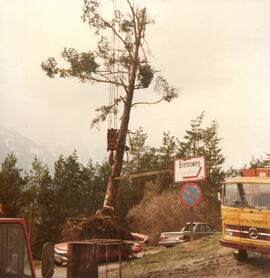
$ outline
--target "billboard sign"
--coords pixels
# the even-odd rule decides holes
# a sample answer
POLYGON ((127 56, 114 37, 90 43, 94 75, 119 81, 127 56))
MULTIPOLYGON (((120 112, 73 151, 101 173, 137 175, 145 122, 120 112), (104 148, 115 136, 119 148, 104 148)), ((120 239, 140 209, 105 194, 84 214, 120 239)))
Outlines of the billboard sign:
POLYGON ((200 181, 206 179, 206 166, 205 157, 201 156, 202 157, 181 158, 179 158, 175 159, 174 164, 174 180, 177 184, 177 182, 200 181))

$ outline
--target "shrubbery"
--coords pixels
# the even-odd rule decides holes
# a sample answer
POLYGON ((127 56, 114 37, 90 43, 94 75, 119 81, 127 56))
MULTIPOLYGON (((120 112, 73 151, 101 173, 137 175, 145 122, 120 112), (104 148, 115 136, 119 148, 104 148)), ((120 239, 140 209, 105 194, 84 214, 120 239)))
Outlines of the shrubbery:
MULTIPOLYGON (((190 210, 182 207, 178 199, 178 189, 175 188, 157 195, 153 187, 159 188, 155 183, 149 191, 149 189, 145 192, 145 196, 141 203, 131 209, 127 216, 127 221, 132 231, 140 232, 148 235, 150 244, 158 244, 160 233, 168 231, 180 231, 184 224, 190 221, 190 210)), ((217 199, 211 201, 210 199, 204 199, 198 207, 194 208, 194 221, 207 222, 214 226, 218 231, 219 229, 220 221, 218 203, 217 199), (214 210, 213 206, 217 207, 214 210)))

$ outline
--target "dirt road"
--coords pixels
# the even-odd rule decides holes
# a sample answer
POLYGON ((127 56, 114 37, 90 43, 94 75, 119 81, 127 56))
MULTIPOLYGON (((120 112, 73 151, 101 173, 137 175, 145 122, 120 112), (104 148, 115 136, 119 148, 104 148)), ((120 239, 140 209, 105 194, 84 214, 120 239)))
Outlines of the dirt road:
MULTIPOLYGON (((112 274, 109 273, 113 272, 114 277, 119 277, 119 264, 117 263, 111 263, 108 265, 108 269, 106 269, 106 265, 104 264, 99 265, 98 269, 99 273, 99 278, 105 278, 106 276, 106 272, 107 274, 107 271, 110 278, 112 274)), ((65 266, 55 266, 54 269, 54 273, 53 278, 63 278, 67 277, 67 267, 65 266)), ((36 270, 37 278, 42 278, 41 274, 41 270, 39 266, 36 270)))

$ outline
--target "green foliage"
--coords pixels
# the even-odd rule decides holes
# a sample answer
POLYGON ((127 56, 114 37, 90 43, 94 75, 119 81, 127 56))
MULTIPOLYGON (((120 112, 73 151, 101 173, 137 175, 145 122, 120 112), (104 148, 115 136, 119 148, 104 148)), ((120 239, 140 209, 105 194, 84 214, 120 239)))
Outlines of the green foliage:
POLYGON ((22 170, 16 167, 17 159, 13 152, 6 157, 6 158, 2 164, 2 169, 0 173, 0 201, 4 208, 5 216, 10 217, 17 217, 20 215, 23 202, 23 192, 25 184, 25 179, 21 175, 22 170))
POLYGON ((53 196, 53 188, 52 179, 47 166, 43 166, 39 160, 35 158, 32 164, 32 168, 29 173, 27 177, 27 182, 24 193, 25 197, 25 204, 23 208, 23 216, 28 219, 33 253, 35 257, 39 258, 41 249, 44 243, 55 239, 54 236, 55 231, 54 228, 53 216, 55 213, 54 209, 53 196))
POLYGON ((122 182, 119 188, 117 201, 116 204, 116 213, 121 219, 125 219, 128 212, 132 207, 136 205, 142 200, 144 193, 144 187, 142 183, 135 180, 133 181, 128 181, 122 182))
POLYGON ((58 217, 63 220, 66 217, 75 217, 80 210, 81 200, 80 196, 82 184, 81 173, 81 169, 76 152, 66 158, 61 155, 55 163, 54 170, 55 172, 53 181, 55 193, 55 204, 57 205, 58 217), (78 192, 80 194, 75 194, 78 192))
POLYGON ((102 207, 106 187, 107 179, 109 172, 109 165, 106 163, 99 164, 94 162, 90 159, 86 167, 82 167, 82 176, 83 184, 82 191, 83 195, 81 201, 86 213, 91 214, 95 214, 96 211, 102 207))
POLYGON ((181 142, 179 142, 179 146, 178 155, 180 157, 192 157, 198 155, 202 155, 203 151, 204 140, 203 139, 204 135, 204 131, 201 126, 203 121, 204 116, 204 112, 203 112, 195 119, 191 121, 191 128, 190 130, 186 130, 186 135, 184 136, 184 140, 181 142))
POLYGON ((178 97, 178 90, 175 88, 169 85, 168 81, 163 77, 162 76, 158 76, 156 80, 155 86, 154 90, 158 93, 163 95, 163 99, 167 102, 171 102, 173 99, 178 97))
POLYGON ((170 133, 168 132, 164 132, 163 134, 162 145, 159 149, 159 160, 162 168, 164 169, 171 168, 172 166, 172 161, 173 161, 175 157, 176 146, 176 140, 174 136, 170 136, 170 133))
POLYGON ((123 168, 123 173, 129 174, 130 172, 134 173, 135 172, 140 171, 141 167, 142 167, 141 162, 142 156, 144 155, 146 148, 145 144, 148 136, 143 131, 142 127, 139 128, 139 129, 134 132, 130 132, 128 137, 129 153, 128 151, 129 157, 128 163, 126 163, 124 169, 123 168))
POLYGON ((30 172, 21 178, 21 170, 16 167, 17 159, 14 154, 9 154, 3 163, 0 173, 0 202, 4 205, 5 216, 10 217, 16 217, 21 216, 28 220, 32 246, 35 258, 39 258, 41 252, 41 248, 44 243, 50 241, 56 242, 61 240, 61 229, 66 217, 79 217, 86 214, 94 214, 96 210, 102 207, 105 191, 109 168, 106 163, 101 164, 95 163, 90 159, 86 167, 79 163, 76 151, 67 157, 61 155, 55 163, 54 174, 50 173, 48 167, 41 164, 41 162, 35 157, 30 172))
POLYGON ((270 167, 270 164, 269 153, 266 159, 251 159, 253 160, 249 163, 251 168, 257 168, 270 167))
POLYGON ((68 77, 76 77, 83 81, 87 80, 89 75, 96 72, 99 66, 96 62, 96 58, 95 54, 91 52, 85 53, 86 52, 78 53, 74 48, 64 48, 63 53, 62 51, 62 56, 65 61, 70 64, 70 68, 66 69, 58 67, 56 61, 53 57, 49 58, 44 62, 42 62, 41 66, 48 76, 52 78, 59 74, 59 76, 63 78, 68 77))
POLYGON ((151 147, 145 144, 148 137, 149 136, 145 133, 141 127, 136 131, 130 134, 128 143, 130 147, 129 152, 130 158, 124 169, 124 173, 130 173, 152 171, 160 169, 167 169, 172 167, 172 162, 175 157, 176 153, 176 139, 173 135, 172 137, 169 132, 164 132, 162 140, 162 146, 157 148, 151 147))
MULTIPOLYGON (((159 165, 159 169, 173 169, 173 162, 176 156, 177 140, 174 136, 171 136, 169 132, 164 132, 163 134, 162 145, 158 150, 158 156, 157 154, 159 165)), ((161 185, 160 192, 165 191, 173 182, 173 174, 166 174, 168 175, 163 175, 159 177, 160 181, 159 181, 161 185)))
POLYGON ((225 173, 225 177, 227 178, 231 178, 240 176, 240 172, 242 172, 238 169, 236 169, 231 166, 225 173))
POLYGON ((58 237, 60 238, 61 226, 66 218, 71 217, 78 217, 87 214, 93 214, 101 206, 104 195, 106 180, 108 173, 106 168, 104 165, 100 166, 94 163, 90 160, 86 168, 79 163, 77 153, 75 152, 64 159, 63 155, 55 162, 53 183, 54 189, 54 208, 57 212, 55 215, 55 223, 58 237))
POLYGON ((98 208, 101 208, 104 197, 108 173, 108 166, 105 164, 100 165, 90 160, 89 161, 86 167, 85 167, 78 162, 77 152, 74 152, 73 154, 65 158, 61 156, 59 158, 55 163, 55 169, 53 182, 54 186, 54 201, 56 213, 54 221, 57 228, 56 234, 59 240, 61 237, 61 228, 66 218, 73 217, 81 217, 81 216, 94 214, 98 208))
POLYGON ((137 77, 139 82, 139 83, 138 87, 147 88, 148 88, 152 81, 154 75, 153 70, 149 64, 144 64, 146 65, 140 65, 139 68, 139 73, 137 77))

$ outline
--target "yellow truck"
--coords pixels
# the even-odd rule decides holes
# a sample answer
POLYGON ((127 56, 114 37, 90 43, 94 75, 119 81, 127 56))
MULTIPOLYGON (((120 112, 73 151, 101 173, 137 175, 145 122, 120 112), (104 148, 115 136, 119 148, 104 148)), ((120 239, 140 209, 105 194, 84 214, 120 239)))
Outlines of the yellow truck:
POLYGON ((239 260, 246 260, 248 256, 248 251, 252 251, 261 253, 270 254, 270 169, 262 168, 261 173, 258 169, 254 173, 248 169, 243 172, 243 176, 234 178, 227 180, 223 187, 222 194, 221 216, 222 220, 222 239, 220 240, 220 244, 227 247, 233 248, 238 250, 236 257, 239 260))

